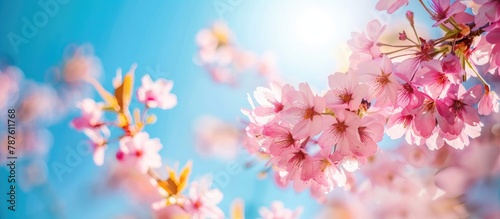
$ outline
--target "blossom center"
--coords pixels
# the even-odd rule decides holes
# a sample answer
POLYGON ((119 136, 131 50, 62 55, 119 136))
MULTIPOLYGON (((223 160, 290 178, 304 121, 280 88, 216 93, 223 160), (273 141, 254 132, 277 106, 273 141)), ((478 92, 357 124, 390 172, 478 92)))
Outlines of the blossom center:
POLYGON ((137 157, 141 157, 143 155, 143 151, 141 150, 137 150, 135 153, 135 154, 137 157))
POLYGON ((383 86, 389 83, 390 81, 388 77, 391 74, 386 74, 383 72, 382 71, 382 75, 378 76, 375 80, 378 85, 383 86))
POLYGON ((275 141, 275 143, 284 146, 282 147, 287 147, 294 144, 295 142, 295 140, 290 132, 284 137, 279 139, 280 140, 275 141))
POLYGON ((314 115, 314 108, 310 107, 312 108, 305 109, 305 111, 303 117, 305 119, 311 119, 311 121, 314 115))
POLYGON ((413 116, 411 115, 404 115, 406 116, 402 116, 397 120, 399 120, 398 122, 402 123, 404 127, 405 128, 406 128, 410 125, 412 120, 413 120, 413 116))
POLYGON ((298 168, 302 166, 303 161, 304 161, 306 156, 305 155, 302 151, 299 151, 295 153, 294 156, 291 157, 289 161, 292 165, 298 168))
POLYGON ((342 121, 332 125, 332 132, 335 134, 340 134, 345 133, 345 132, 348 127, 345 123, 346 122, 342 121))
POLYGON ((327 169, 326 168, 330 166, 331 164, 327 159, 323 159, 325 160, 322 160, 322 164, 320 170, 321 168, 321 172, 323 172, 327 169))
POLYGON ((195 201, 193 205, 195 209, 198 209, 202 207, 202 203, 198 200, 196 201, 195 201))
POLYGON ((433 101, 425 100, 423 106, 425 112, 433 112, 435 108, 435 102, 433 101))
POLYGON ((437 82, 440 84, 444 84, 448 82, 448 77, 447 79, 446 75, 441 73, 441 75, 440 73, 437 79, 437 82))
POLYGON ((452 107, 455 112, 462 110, 464 106, 464 102, 463 104, 462 102, 458 100, 454 100, 453 103, 452 107))
POLYGON ((411 85, 407 83, 406 82, 403 86, 403 88, 407 91, 409 92, 407 93, 413 93, 414 91, 411 85))
POLYGON ((345 92, 341 93, 338 97, 344 102, 342 103, 349 103, 352 99, 353 101, 352 94, 345 92))
POLYGON ((274 105, 274 112, 277 113, 283 110, 284 106, 284 105, 278 102, 273 103, 274 105))

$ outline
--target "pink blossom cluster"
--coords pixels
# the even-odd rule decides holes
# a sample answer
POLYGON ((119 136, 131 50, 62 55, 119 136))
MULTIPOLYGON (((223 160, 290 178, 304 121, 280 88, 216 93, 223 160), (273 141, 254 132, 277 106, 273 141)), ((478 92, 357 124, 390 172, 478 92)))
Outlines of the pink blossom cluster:
POLYGON ((141 193, 137 197, 143 197, 144 201, 151 204, 159 218, 169 218, 173 215, 188 215, 192 218, 223 218, 224 214, 217 205, 222 199, 223 195, 219 190, 210 188, 210 180, 205 179, 188 184, 188 178, 191 168, 190 162, 177 177, 176 171, 167 167, 168 177, 165 181, 154 169, 162 167, 162 159, 159 153, 163 146, 158 138, 151 138, 148 132, 144 131, 144 126, 155 123, 156 119, 155 115, 148 112, 155 108, 166 110, 171 109, 177 105, 177 96, 171 93, 173 82, 162 78, 153 81, 149 75, 144 75, 141 80, 141 85, 134 94, 134 77, 136 65, 133 65, 129 71, 123 76, 120 68, 113 80, 114 93, 109 93, 95 78, 89 77, 84 79, 92 84, 102 97, 103 102, 97 102, 90 98, 83 99, 76 105, 81 111, 81 115, 70 122, 72 127, 83 132, 90 140, 93 151, 94 162, 101 167, 105 161, 105 152, 113 142, 118 142, 118 147, 114 156, 121 167, 116 170, 127 170, 126 173, 118 171, 110 175, 110 181, 113 185, 120 184, 128 185, 133 194, 141 193), (130 107, 133 94, 143 106, 143 110, 136 108, 131 111, 130 107), (116 120, 112 121, 106 120, 104 116, 105 112, 115 114, 116 120), (114 128, 122 131, 117 139, 111 139, 114 128), (188 194, 184 195, 183 190, 189 185, 188 194), (137 191, 137 186, 142 187, 137 191))
MULTIPOLYGON (((364 33, 353 33, 348 45, 351 50, 349 71, 333 73, 328 78, 329 89, 317 93, 305 82, 296 87, 286 84, 271 83, 269 88, 260 87, 253 93, 257 105, 250 99, 252 110, 242 110, 249 120, 245 145, 250 153, 264 154, 270 158, 268 164, 275 170, 277 184, 282 185, 293 184, 294 190, 299 191, 310 188, 312 195, 320 200, 335 187, 342 187, 349 183, 351 173, 367 162, 379 149, 378 144, 386 134, 393 139, 404 137, 408 144, 425 146, 430 150, 437 150, 447 146, 460 150, 466 148, 474 138, 480 136, 483 125, 479 116, 499 111, 499 97, 485 79, 481 73, 497 74, 496 60, 498 21, 498 11, 473 15, 465 11, 467 7, 459 1, 434 0, 426 4, 419 1, 435 22, 433 26, 443 29, 443 36, 435 39, 426 39, 419 37, 413 12, 407 11, 406 16, 414 36, 403 32, 396 36, 387 36, 395 43, 381 42, 380 38, 387 28, 376 20, 369 22, 364 33), (466 84, 471 77, 476 85, 466 84)), ((380 1, 376 9, 393 12, 409 1, 380 1)), ((480 10, 499 6, 494 1, 480 1, 480 10)))
POLYGON ((147 173, 148 169, 161 167, 161 158, 159 152, 162 146, 158 138, 151 139, 148 133, 143 131, 144 126, 148 124, 154 123, 154 115, 147 115, 147 111, 152 108, 169 109, 173 107, 178 103, 175 95, 170 93, 174 82, 162 79, 153 82, 148 74, 142 78, 142 85, 138 89, 136 94, 138 99, 145 107, 141 116, 139 109, 135 109, 133 119, 129 109, 133 86, 133 77, 136 66, 134 65, 123 79, 119 69, 116 77, 113 81, 115 92, 114 96, 104 90, 100 84, 92 78, 88 79, 98 90, 106 102, 95 102, 93 99, 87 98, 78 103, 77 106, 81 111, 81 115, 71 121, 71 125, 76 129, 84 132, 89 137, 94 150, 94 160, 97 165, 102 165, 104 161, 105 153, 109 140, 110 134, 109 126, 114 126, 124 130, 124 135, 120 136, 119 141, 119 149, 116 154, 116 158, 121 161, 135 167, 143 173, 147 173), (117 122, 105 121, 104 114, 105 110, 117 114, 117 122))
POLYGON ((356 218, 498 218, 500 214, 499 201, 497 196, 487 194, 498 194, 498 188, 500 169, 500 150, 499 145, 500 135, 498 124, 500 118, 497 113, 494 117, 490 117, 484 127, 493 134, 487 134, 472 140, 470 146, 462 150, 456 150, 450 147, 445 147, 439 150, 431 150, 426 147, 417 147, 404 143, 394 150, 380 152, 370 158, 366 164, 360 168, 360 173, 351 180, 349 193, 335 193, 326 200, 325 208, 320 214, 321 218, 343 217, 356 218))

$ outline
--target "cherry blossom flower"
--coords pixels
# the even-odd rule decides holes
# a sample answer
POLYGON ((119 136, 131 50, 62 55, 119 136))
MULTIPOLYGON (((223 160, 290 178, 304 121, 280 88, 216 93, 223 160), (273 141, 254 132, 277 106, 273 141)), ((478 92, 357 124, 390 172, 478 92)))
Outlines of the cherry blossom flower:
POLYGON ((127 136, 123 137, 120 141, 120 150, 117 152, 116 157, 118 160, 123 162, 134 167, 140 171, 140 172, 145 173, 151 168, 160 168, 162 163, 160 155, 158 154, 162 146, 158 138, 150 139, 148 133, 144 132, 140 132, 132 136, 127 136))
POLYGON ((361 63, 358 67, 358 71, 359 77, 360 82, 368 84, 370 87, 370 91, 377 99, 376 104, 380 106, 393 105, 397 103, 397 97, 401 84, 397 82, 395 75, 393 73, 393 65, 391 61, 387 56, 384 56, 380 59, 361 63))
POLYGON ((405 59, 397 65, 395 72, 403 74, 408 78, 412 80, 421 76, 421 75, 417 74, 421 71, 418 71, 422 64, 434 58, 436 49, 435 40, 426 40, 421 37, 417 40, 420 42, 417 49, 411 48, 406 55, 413 55, 413 57, 405 59))
POLYGON ((300 83, 298 91, 294 90, 289 91, 284 95, 291 101, 292 106, 280 113, 284 121, 294 125, 292 129, 292 134, 297 138, 304 138, 308 136, 314 136, 318 134, 321 130, 321 114, 324 110, 326 104, 324 98, 313 94, 309 85, 305 83, 300 83))
POLYGON ((448 92, 448 96, 443 99, 436 102, 437 110, 440 116, 438 119, 439 125, 443 131, 450 134, 457 135, 461 133, 464 128, 464 124, 474 126, 480 122, 479 116, 476 109, 472 106, 477 103, 482 92, 482 89, 480 85, 475 86, 466 92, 464 87, 460 85, 452 85, 448 92))
POLYGON ((285 208, 284 204, 279 201, 275 201, 271 203, 271 208, 269 209, 265 207, 260 207, 259 211, 261 218, 262 219, 298 219, 300 216, 302 212, 302 208, 300 207, 294 210, 289 209, 285 208))
POLYGON ((311 156, 302 148, 291 148, 286 150, 279 156, 272 158, 269 163, 275 164, 287 172, 287 179, 293 179, 297 178, 306 173, 302 171, 305 161, 311 159, 311 156))
POLYGON ((188 199, 184 206, 185 210, 190 214, 191 218, 197 219, 212 218, 216 219, 220 218, 220 219, 224 218, 224 214, 217 204, 221 202, 223 198, 223 194, 217 189, 210 189, 211 183, 210 179, 206 178, 202 178, 201 180, 197 181, 191 183, 187 197, 188 199))
POLYGON ((110 135, 109 130, 107 127, 102 127, 99 129, 88 129, 84 130, 85 135, 90 138, 90 142, 89 142, 93 151, 93 159, 95 164, 99 166, 102 166, 104 162, 105 153, 106 147, 107 149, 106 143, 107 139, 110 135))
POLYGON ((479 101, 478 106, 478 113, 481 115, 488 115, 493 111, 498 113, 500 105, 499 100, 500 100, 497 94, 493 91, 487 91, 481 98, 479 101))
POLYGON ((170 109, 177 105, 177 99, 176 95, 170 93, 173 86, 173 82, 165 79, 161 78, 153 82, 149 75, 145 75, 142 79, 142 83, 141 87, 137 90, 137 94, 139 101, 145 104, 150 108, 170 109))
POLYGON ((275 156, 280 156, 284 151, 294 147, 298 146, 298 140, 294 138, 291 132, 290 127, 285 124, 281 125, 275 124, 270 124, 265 126, 262 132, 263 136, 264 135, 268 137, 263 141, 262 146, 271 154, 275 156))
POLYGON ((260 105, 254 111, 255 115, 261 117, 272 117, 269 119, 272 119, 279 113, 285 109, 285 105, 289 105, 288 100, 285 96, 285 94, 294 88, 289 85, 280 86, 278 83, 270 83, 270 88, 260 87, 256 88, 255 93, 254 91, 254 96, 256 100, 260 105))
POLYGON ((414 115, 406 108, 403 109, 398 111, 393 114, 389 119, 387 123, 386 130, 386 134, 392 138, 390 139, 396 139, 400 138, 404 135, 409 136, 413 136, 413 125, 414 115))
POLYGON ((337 153, 331 154, 329 150, 323 149, 311 159, 306 160, 306 162, 302 171, 304 172, 301 177, 301 180, 304 181, 304 184, 308 184, 314 182, 317 186, 311 186, 311 193, 320 200, 322 195, 331 191, 336 187, 342 187, 346 184, 347 178, 342 168, 340 168, 337 166, 340 161, 341 156, 337 153), (319 190, 321 194, 314 194, 315 190, 319 190))
POLYGON ((495 22, 499 20, 500 20, 500 4, 498 1, 492 0, 473 0, 476 4, 480 5, 478 12, 475 17, 475 23, 479 26, 481 26, 489 22, 495 22))
POLYGON ((431 15, 432 19, 436 21, 437 22, 433 25, 434 27, 438 26, 443 23, 448 19, 455 14, 462 12, 466 9, 466 6, 464 5, 459 1, 454 1, 450 6, 450 0, 432 0, 431 8, 433 13, 431 15))
POLYGON ((327 107, 332 109, 337 108, 347 108, 350 110, 357 110, 363 98, 367 99, 368 86, 364 84, 359 84, 355 74, 357 73, 351 72, 346 74, 340 73, 336 73, 329 76, 328 80, 329 82, 330 90, 326 93, 325 98, 327 107))
POLYGON ((401 107, 412 109, 421 105, 425 98, 426 94, 425 94, 419 90, 417 85, 409 79, 403 74, 399 73, 395 73, 395 75, 399 77, 402 81, 401 83, 402 85, 399 90, 398 93, 398 103, 397 105, 401 107))
POLYGON ((351 68, 356 69, 358 64, 362 62, 372 60, 380 57, 382 54, 378 45, 377 46, 377 41, 380 36, 385 28, 378 20, 373 20, 367 24, 365 33, 361 33, 353 32, 351 35, 351 39, 347 43, 348 46, 353 52, 349 58, 351 68))
POLYGON ((370 114, 365 116, 360 120, 361 124, 358 129, 358 132, 361 144, 355 144, 351 145, 351 150, 354 155, 358 156, 367 157, 373 155, 377 151, 378 147, 377 142, 380 142, 382 140, 384 133, 384 128, 385 118, 378 114, 370 114))
POLYGON ((436 116, 437 111, 436 107, 436 103, 434 99, 433 99, 429 97, 424 100, 422 105, 418 108, 416 114, 415 112, 414 124, 413 128, 416 133, 424 138, 429 138, 433 133, 434 129, 437 125, 436 116))
POLYGON ((335 144, 337 149, 343 156, 351 154, 351 148, 362 147, 362 144, 359 133, 359 129, 361 124, 361 120, 357 115, 352 112, 347 111, 343 110, 334 110, 335 117, 331 116, 323 116, 323 128, 324 130, 318 140, 319 144, 322 148, 332 148, 335 144))
POLYGON ((81 111, 82 115, 79 117, 72 120, 71 124, 75 129, 79 130, 90 129, 94 129, 99 127, 103 125, 102 117, 103 113, 102 109, 104 104, 100 103, 96 103, 93 99, 87 98, 77 104, 77 107, 81 109, 81 111))
POLYGON ((424 85, 426 92, 430 94, 430 96, 437 98, 438 97, 442 97, 446 95, 446 91, 451 84, 458 84, 461 79, 460 75, 456 72, 448 72, 444 70, 445 64, 438 60, 432 60, 424 64, 425 67, 422 70, 422 76, 417 79, 417 83, 424 85))

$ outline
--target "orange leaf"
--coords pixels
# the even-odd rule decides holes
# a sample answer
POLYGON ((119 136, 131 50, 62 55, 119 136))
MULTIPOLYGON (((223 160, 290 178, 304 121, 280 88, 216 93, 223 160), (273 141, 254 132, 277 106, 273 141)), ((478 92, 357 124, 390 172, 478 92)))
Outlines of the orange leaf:
POLYGON ((188 181, 188 177, 191 169, 191 161, 189 161, 183 169, 178 179, 175 171, 168 167, 167 166, 167 170, 169 174, 169 178, 166 180, 160 180, 158 181, 158 185, 166 191, 169 195, 170 196, 174 196, 180 194, 182 191, 186 186, 188 181))
POLYGON ((120 127, 124 127, 128 125, 128 124, 127 120, 128 121, 126 117, 123 113, 118 113, 117 118, 117 126, 120 127))
POLYGON ((175 182, 170 178, 167 178, 169 179, 163 181, 163 180, 158 182, 158 185, 166 191, 170 196, 173 195, 177 195, 179 191, 178 190, 177 183, 175 182))
POLYGON ((179 189, 180 191, 184 189, 186 186, 188 182, 188 178, 191 170, 192 163, 193 162, 189 161, 188 162, 183 169, 180 175, 179 180, 179 189))
POLYGON ((121 111, 124 112, 129 107, 131 100, 133 88, 134 76, 134 72, 137 66, 136 64, 133 64, 128 72, 123 79, 123 81, 121 85, 116 88, 115 93, 115 97, 119 106, 121 111))

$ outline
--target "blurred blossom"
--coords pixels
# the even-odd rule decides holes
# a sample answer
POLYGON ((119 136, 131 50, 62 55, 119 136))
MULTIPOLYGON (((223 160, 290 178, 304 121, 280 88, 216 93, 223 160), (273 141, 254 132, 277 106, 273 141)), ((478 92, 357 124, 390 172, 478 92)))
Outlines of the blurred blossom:
POLYGON ((76 101, 90 94, 90 87, 87 81, 92 78, 98 78, 102 73, 102 67, 100 59, 94 55, 93 45, 87 44, 80 45, 72 44, 65 48, 62 62, 59 66, 55 67, 48 71, 49 82, 52 84, 57 91, 60 99, 60 107, 66 111, 73 108, 76 101))
POLYGON ((185 210, 189 213, 191 218, 196 219, 202 219, 207 218, 220 219, 224 218, 224 212, 216 205, 222 201, 223 195, 218 189, 210 189, 212 179, 205 177, 200 180, 191 183, 188 193, 187 200, 184 206, 185 210))
POLYGON ((6 107, 11 105, 16 102, 19 95, 21 83, 23 79, 23 74, 21 70, 13 66, 9 66, 3 69, 0 69, 0 109, 4 109, 6 107))
POLYGON ((103 114, 103 104, 101 103, 96 103, 93 99, 87 98, 78 103, 77 106, 81 111, 81 116, 76 118, 71 121, 71 125, 76 129, 79 130, 88 129, 92 129, 97 128, 103 124, 103 121, 101 121, 101 118, 103 114))
POLYGON ((403 6, 408 4, 409 0, 378 0, 378 2, 376 6, 374 7, 378 10, 385 10, 390 14, 394 13, 397 10, 403 6))
POLYGON ((281 76, 280 70, 279 70, 276 56, 271 52, 265 52, 260 58, 258 63, 257 72, 261 74, 267 81, 272 82, 277 82, 281 84, 283 83, 283 80, 281 76))
POLYGON ((125 168, 120 164, 114 163, 115 164, 108 165, 107 168, 104 180, 99 180, 96 185, 95 190, 97 194, 108 191, 117 191, 121 192, 120 189, 124 189, 131 198, 133 200, 141 204, 146 204, 142 206, 150 205, 161 198, 161 196, 158 192, 158 187, 151 183, 151 180, 149 176, 143 174, 137 170, 133 169, 125 168))
POLYGON ((283 203, 280 201, 274 201, 273 203, 272 201, 270 208, 262 207, 259 210, 260 215, 262 219, 299 219, 302 212, 302 207, 300 207, 294 210, 289 209, 285 208, 283 203))
POLYGON ((120 140, 120 150, 117 152, 116 156, 119 161, 131 166, 131 167, 135 168, 142 173, 146 173, 150 168, 157 168, 161 167, 162 162, 160 157, 159 152, 162 147, 159 138, 149 139, 149 133, 141 132, 136 134, 132 137, 128 136, 124 137, 120 140))
POLYGON ((75 45, 71 45, 66 48, 62 69, 62 80, 66 83, 70 85, 77 85, 83 83, 88 77, 95 78, 101 75, 102 69, 100 60, 94 54, 92 46, 88 44, 86 44, 79 46, 75 45))
MULTIPOLYGON (((36 158, 45 157, 52 145, 53 137, 51 132, 44 128, 39 128, 31 126, 26 126, 24 127, 18 127, 16 130, 16 154, 18 158, 25 159, 29 159, 36 158)), ((5 139, 0 143, 1 148, 0 149, 1 154, 0 161, 6 162, 6 155, 8 154, 7 139, 7 135, 3 135, 1 139, 5 139)))
POLYGON ((194 130, 196 137, 196 145, 198 150, 202 155, 209 156, 214 156, 219 158, 228 159, 233 159, 237 156, 239 147, 239 143, 241 135, 241 131, 234 125, 230 123, 225 122, 217 118, 212 116, 207 115, 199 118, 195 121, 194 125, 194 130))
POLYGON ((110 135, 109 130, 107 127, 102 127, 98 129, 88 129, 84 130, 85 135, 89 138, 89 143, 93 152, 93 159, 95 164, 99 166, 103 165, 105 156, 105 151, 107 148, 106 142, 110 135))
POLYGON ((263 76, 268 82, 273 81, 281 81, 278 70, 276 66, 276 59, 269 51, 260 56, 237 45, 235 37, 225 23, 221 21, 215 21, 211 27, 200 30, 196 36, 195 40, 199 48, 198 52, 194 59, 195 63, 204 67, 214 82, 232 85, 236 85, 240 83, 240 75, 249 71, 254 71, 258 75, 263 76))
POLYGON ((23 90, 23 93, 20 98, 17 106, 17 110, 18 122, 24 124, 32 124, 41 123, 50 124, 55 121, 59 119, 64 114, 60 114, 63 110, 61 102, 56 92, 53 87, 45 84, 40 84, 33 82, 27 82, 23 90))
POLYGON ((171 205, 165 207, 154 210, 153 214, 155 219, 188 219, 193 218, 188 213, 179 206, 177 205, 171 205))
POLYGON ((173 86, 173 82, 165 79, 161 78, 153 82, 149 75, 145 74, 142 78, 142 83, 141 87, 137 91, 137 95, 140 102, 145 104, 148 108, 159 108, 164 110, 173 108, 177 103, 177 99, 176 95, 170 93, 173 86))
POLYGON ((46 163, 41 159, 38 158, 27 162, 26 164, 22 164, 22 168, 20 168, 19 182, 20 188, 24 191, 29 191, 47 182, 47 172, 48 172, 46 163))

